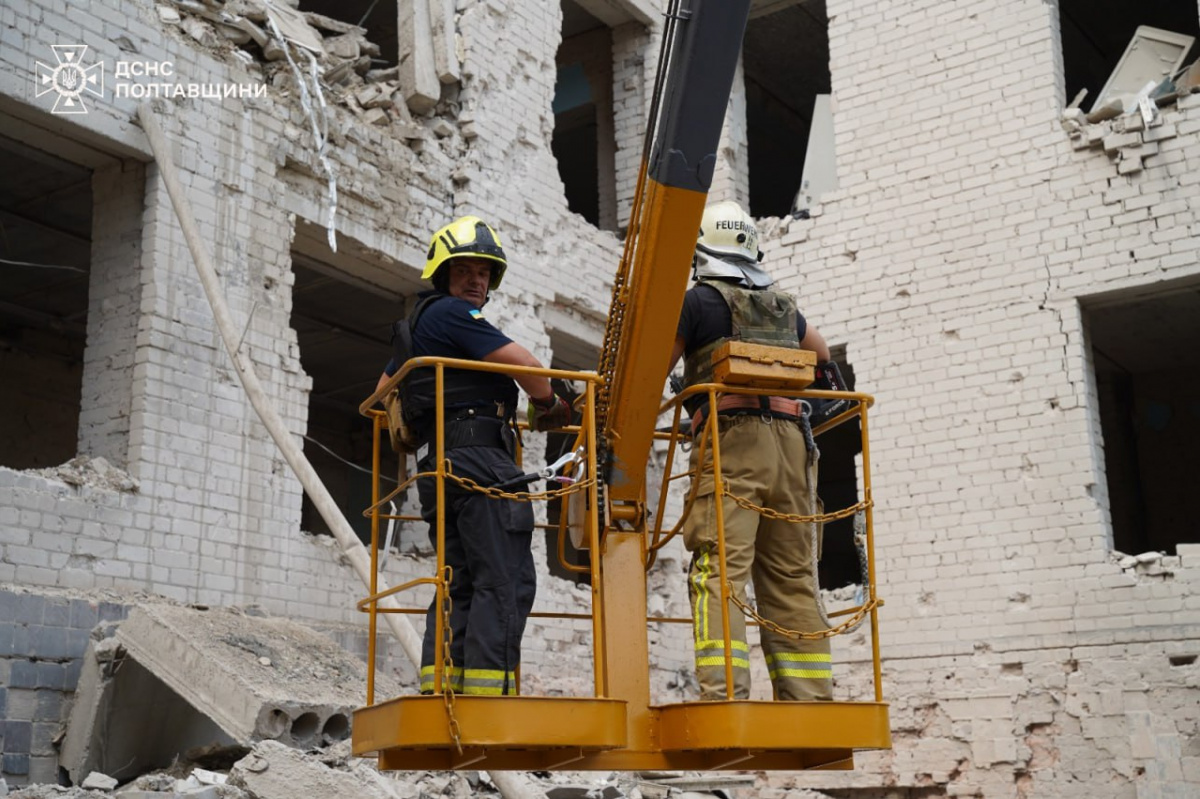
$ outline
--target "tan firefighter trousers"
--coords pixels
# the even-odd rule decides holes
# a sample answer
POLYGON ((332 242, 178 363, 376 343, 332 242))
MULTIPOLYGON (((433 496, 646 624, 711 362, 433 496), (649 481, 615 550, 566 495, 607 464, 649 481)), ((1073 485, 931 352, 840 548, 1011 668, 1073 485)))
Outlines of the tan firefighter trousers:
MULTIPOLYGON (((789 630, 811 632, 823 629, 815 602, 812 565, 811 525, 772 519, 739 506, 727 495, 723 499, 727 568, 731 592, 744 602, 747 579, 753 579, 759 615, 789 630)), ((727 490, 761 507, 788 514, 811 515, 821 511, 810 506, 805 440, 798 422, 747 414, 719 418, 722 474, 727 490)), ((721 604, 721 580, 710 443, 705 449, 696 501, 683 529, 685 544, 692 556, 688 585, 694 624, 695 661, 702 699, 727 699, 721 604)), ((832 669, 829 640, 795 640, 763 628, 761 641, 776 700, 830 700, 832 695, 832 669)), ((749 698, 751 685, 745 616, 731 600, 728 608, 735 699, 749 698)), ((701 441, 696 439, 690 465, 695 468, 701 441)))

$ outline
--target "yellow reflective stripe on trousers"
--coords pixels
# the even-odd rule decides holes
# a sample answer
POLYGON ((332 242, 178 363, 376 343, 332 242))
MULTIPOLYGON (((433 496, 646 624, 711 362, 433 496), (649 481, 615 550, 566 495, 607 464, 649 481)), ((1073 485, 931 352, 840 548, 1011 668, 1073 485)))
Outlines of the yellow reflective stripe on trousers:
MULTIPOLYGON (((448 685, 452 691, 461 693, 463 689, 463 668, 459 667, 455 667, 452 669, 448 670, 449 674, 444 673, 444 683, 448 685)), ((432 692, 434 689, 434 675, 435 667, 431 665, 422 667, 420 675, 420 691, 425 692, 432 692)))
POLYGON ((515 672, 511 671, 482 669, 466 669, 464 673, 462 693, 469 695, 503 695, 506 684, 515 688, 515 672))
POLYGON ((706 550, 701 553, 698 562, 698 574, 692 579, 696 589, 696 597, 693 609, 693 618, 695 622, 695 633, 698 646, 701 641, 709 639, 708 620, 708 600, 707 580, 711 574, 710 567, 710 553, 706 550))
POLYGON ((832 659, 830 653, 801 653, 783 652, 769 654, 765 657, 767 664, 770 678, 785 677, 816 679, 832 679, 832 659))
MULTIPOLYGON (((696 642, 695 651, 695 662, 697 667, 706 666, 718 666, 723 667, 725 663, 725 651, 724 640, 705 640, 696 642)), ((730 649, 734 668, 750 668, 748 659, 749 647, 744 641, 732 641, 730 649)))

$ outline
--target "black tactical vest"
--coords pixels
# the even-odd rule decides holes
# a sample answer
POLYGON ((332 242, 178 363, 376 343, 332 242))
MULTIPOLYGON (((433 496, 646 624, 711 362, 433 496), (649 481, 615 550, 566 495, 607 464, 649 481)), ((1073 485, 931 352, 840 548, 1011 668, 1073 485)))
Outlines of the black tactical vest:
MULTIPOLYGON (((501 374, 460 369, 445 368, 443 375, 443 406, 447 408, 488 406, 503 404, 505 416, 513 416, 519 394, 514 379, 501 374)), ((411 371, 399 384, 399 393, 404 421, 419 431, 433 424, 437 401, 435 368, 425 367, 411 371)), ((413 336, 421 314, 434 302, 448 296, 440 292, 428 295, 420 300, 409 317, 394 323, 392 341, 395 362, 399 368, 413 356, 413 336)))

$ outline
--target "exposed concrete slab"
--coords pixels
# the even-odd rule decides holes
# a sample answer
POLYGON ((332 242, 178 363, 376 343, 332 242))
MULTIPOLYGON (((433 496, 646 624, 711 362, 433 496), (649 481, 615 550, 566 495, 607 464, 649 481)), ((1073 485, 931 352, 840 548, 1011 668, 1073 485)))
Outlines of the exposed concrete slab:
POLYGON ((143 605, 133 610, 117 632, 117 639, 128 653, 238 741, 248 742, 269 739, 300 747, 317 746, 349 738, 351 711, 365 701, 366 665, 312 629, 286 619, 253 617, 228 609, 203 610, 165 605, 143 605))
MULTIPOLYGON (((351 711, 365 701, 366 664, 311 629, 289 620, 248 616, 232 609, 203 609, 146 603, 133 609, 112 638, 93 642, 87 653, 60 760, 76 784, 94 770, 122 779, 168 765, 181 754, 202 747, 248 746, 266 738, 290 746, 314 748, 349 738, 351 711)), ((400 692, 384 678, 378 688, 385 697, 400 692)))
POLYGON ((92 642, 87 652, 59 760, 74 784, 81 784, 93 770, 124 781, 146 771, 168 766, 182 753, 198 746, 231 746, 236 742, 210 719, 198 711, 156 676, 130 657, 114 638, 92 642))

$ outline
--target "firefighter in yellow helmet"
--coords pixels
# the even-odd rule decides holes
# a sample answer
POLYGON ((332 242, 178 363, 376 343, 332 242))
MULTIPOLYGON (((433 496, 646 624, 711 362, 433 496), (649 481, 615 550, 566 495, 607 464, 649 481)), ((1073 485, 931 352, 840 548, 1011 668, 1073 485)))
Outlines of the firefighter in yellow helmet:
MULTIPOLYGON (((468 491, 452 481, 446 481, 445 563, 453 569, 449 629, 453 667, 446 675, 446 689, 468 694, 514 694, 521 638, 535 595, 535 573, 530 544, 535 519, 529 504, 468 491)), ((508 261, 496 231, 477 216, 463 216, 437 231, 430 242, 423 276, 434 288, 421 293, 411 316, 395 324, 393 334, 394 355, 379 382, 380 388, 409 357, 438 356, 541 368, 541 363, 524 347, 507 337, 482 314, 490 292, 501 285, 508 261)), ((445 409, 445 449, 452 473, 487 486, 514 479, 523 473, 514 463, 514 422, 520 386, 531 398, 529 417, 535 431, 561 427, 570 420, 570 405, 555 395, 546 377, 515 377, 469 370, 445 369, 442 396, 436 396, 434 370, 415 369, 399 386, 403 417, 417 437, 418 470, 433 471, 436 404, 440 401, 445 409)), ((435 606, 430 605, 423 645, 420 690, 434 691, 435 624, 435 606)), ((430 477, 417 481, 423 518, 430 523, 430 539, 436 545, 436 482, 430 477)))
MULTIPOLYGON (((745 585, 753 579, 758 614, 786 629, 809 632, 822 629, 811 571, 813 553, 809 525, 782 521, 739 506, 727 497, 723 503, 727 575, 719 573, 711 448, 700 465, 694 447, 691 467, 696 470, 697 498, 682 531, 691 556, 689 594, 693 610, 694 656, 702 699, 727 699, 720 582, 727 576, 735 596, 746 602, 745 585)), ((694 261, 696 283, 686 294, 671 361, 672 368, 685 355, 685 385, 713 382, 711 353, 729 339, 816 351, 820 363, 830 360, 829 350, 822 336, 802 315, 789 295, 771 288, 773 279, 761 268, 757 229, 753 219, 734 202, 710 204, 704 211, 694 261)), ((784 514, 816 514, 816 452, 804 430, 803 406, 797 400, 728 395, 719 400, 717 419, 723 478, 729 492, 784 514)), ((776 700, 831 700, 832 676, 829 640, 797 641, 763 627, 760 637, 776 700)), ((749 698, 751 685, 745 617, 731 601, 729 610, 734 699, 749 698)), ((700 395, 689 407, 697 434, 705 428, 708 396, 700 395)))

